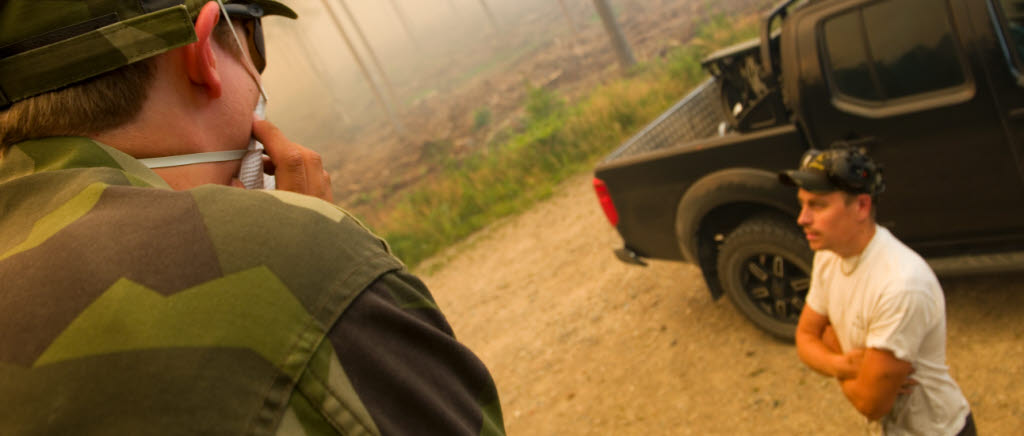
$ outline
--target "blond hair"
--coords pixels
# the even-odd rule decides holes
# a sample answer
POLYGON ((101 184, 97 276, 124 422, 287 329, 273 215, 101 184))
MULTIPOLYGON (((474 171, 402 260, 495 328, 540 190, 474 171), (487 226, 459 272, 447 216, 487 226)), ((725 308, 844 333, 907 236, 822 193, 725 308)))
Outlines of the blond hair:
MULTIPOLYGON (((58 136, 87 136, 113 129, 133 121, 141 111, 148 96, 148 91, 153 80, 155 69, 153 58, 147 58, 64 88, 38 95, 16 102, 0 113, 0 155, 10 145, 27 140, 58 136)), ((229 29, 221 20, 213 34, 218 44, 239 59, 242 54, 234 42, 229 29)))

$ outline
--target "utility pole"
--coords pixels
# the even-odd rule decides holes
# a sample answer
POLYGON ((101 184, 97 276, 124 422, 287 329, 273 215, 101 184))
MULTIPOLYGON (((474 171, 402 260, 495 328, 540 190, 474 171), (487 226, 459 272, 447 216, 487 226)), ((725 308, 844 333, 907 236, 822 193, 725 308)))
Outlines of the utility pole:
POLYGON ((403 10, 397 0, 389 0, 405 32, 416 48, 419 49, 420 45, 419 41, 416 37, 408 20, 403 10))
POLYGON ((369 43, 361 27, 353 14, 347 5, 347 0, 338 0, 343 10, 353 25, 356 32, 374 65, 380 74, 381 80, 384 84, 387 90, 393 104, 398 107, 402 107, 398 99, 390 79, 375 52, 369 43))
POLYGON ((499 24, 486 0, 480 0, 481 5, 491 24, 495 31, 499 33, 499 24))
POLYGON ((576 38, 578 33, 567 6, 564 0, 558 0, 561 7, 563 13, 572 33, 574 39, 576 38))
POLYGON ((620 64, 625 70, 637 63, 629 45, 622 33, 618 23, 608 3, 608 0, 592 0, 602 20, 604 26, 619 59, 620 64))
POLYGON ((331 101, 330 107, 333 112, 340 117, 345 125, 350 124, 352 119, 345 110, 338 92, 337 87, 331 85, 332 81, 328 80, 329 75, 326 68, 320 63, 321 56, 314 55, 309 48, 313 45, 306 36, 305 32, 300 29, 294 33, 294 39, 289 38, 285 40, 289 42, 298 48, 294 50, 289 50, 290 54, 298 57, 304 60, 318 80, 329 90, 331 101))
POLYGON ((335 25, 339 33, 357 64, 365 79, 370 86, 371 90, 379 103, 383 106, 396 131, 400 135, 404 135, 404 129, 393 110, 391 106, 383 97, 379 89, 351 41, 343 26, 341 21, 331 8, 327 0, 321 0, 322 4, 335 25))

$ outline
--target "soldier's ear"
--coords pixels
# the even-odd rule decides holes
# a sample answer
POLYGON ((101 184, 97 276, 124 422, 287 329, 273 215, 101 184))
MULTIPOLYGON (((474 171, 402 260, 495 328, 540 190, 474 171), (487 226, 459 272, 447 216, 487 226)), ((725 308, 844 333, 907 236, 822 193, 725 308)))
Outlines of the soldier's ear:
POLYGON ((221 97, 222 87, 212 46, 212 38, 214 30, 220 18, 220 10, 217 2, 207 2, 200 11, 195 26, 197 41, 184 47, 186 65, 190 81, 194 84, 205 88, 208 98, 215 99, 221 97))

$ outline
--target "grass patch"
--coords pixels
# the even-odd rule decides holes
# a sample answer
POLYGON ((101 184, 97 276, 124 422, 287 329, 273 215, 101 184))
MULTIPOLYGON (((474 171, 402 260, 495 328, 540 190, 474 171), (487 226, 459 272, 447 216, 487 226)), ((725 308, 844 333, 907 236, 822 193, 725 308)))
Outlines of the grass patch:
POLYGON ((558 184, 571 176, 587 170, 629 136, 676 102, 705 77, 699 61, 714 49, 757 36, 757 19, 734 21, 718 15, 700 28, 690 43, 673 51, 667 57, 643 63, 628 77, 603 85, 575 104, 569 104, 555 92, 529 85, 525 105, 527 115, 522 127, 504 141, 481 149, 461 160, 443 159, 451 142, 439 141, 431 144, 426 154, 444 168, 437 177, 409 191, 399 200, 398 205, 378 222, 369 224, 388 241, 396 255, 411 267, 444 248, 502 217, 525 210, 539 200, 549 197, 558 184))
POLYGON ((473 127, 474 131, 478 131, 489 125, 491 123, 492 115, 491 111, 488 107, 484 107, 476 110, 473 115, 473 127))

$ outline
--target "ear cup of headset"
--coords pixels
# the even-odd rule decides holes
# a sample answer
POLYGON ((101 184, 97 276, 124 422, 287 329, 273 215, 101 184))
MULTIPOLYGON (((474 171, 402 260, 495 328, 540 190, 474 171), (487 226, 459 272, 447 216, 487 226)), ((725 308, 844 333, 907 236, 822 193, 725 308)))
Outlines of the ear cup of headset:
POLYGON ((831 161, 831 172, 846 189, 857 192, 862 192, 874 195, 884 191, 880 168, 862 151, 857 149, 844 147, 831 150, 833 154, 831 161))

